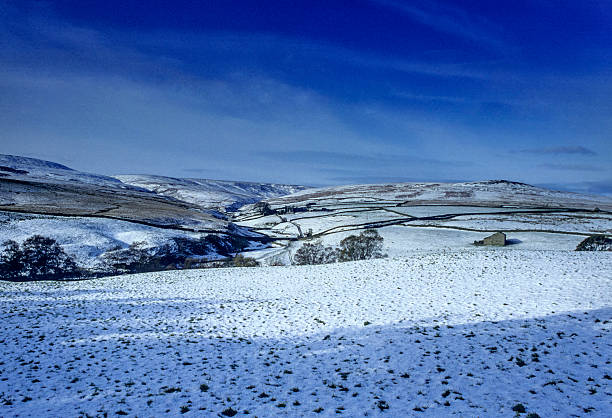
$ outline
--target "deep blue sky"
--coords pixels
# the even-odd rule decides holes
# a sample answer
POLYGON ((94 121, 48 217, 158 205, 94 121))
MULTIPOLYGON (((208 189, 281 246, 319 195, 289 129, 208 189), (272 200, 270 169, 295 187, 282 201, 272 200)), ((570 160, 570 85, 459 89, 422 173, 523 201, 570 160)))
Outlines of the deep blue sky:
POLYGON ((362 182, 472 180, 503 178, 579 191, 612 194, 612 1, 410 1, 388 0, 318 1, 4 1, 0 2, 0 152, 54 160, 78 169, 108 174, 136 173, 325 185, 362 182))

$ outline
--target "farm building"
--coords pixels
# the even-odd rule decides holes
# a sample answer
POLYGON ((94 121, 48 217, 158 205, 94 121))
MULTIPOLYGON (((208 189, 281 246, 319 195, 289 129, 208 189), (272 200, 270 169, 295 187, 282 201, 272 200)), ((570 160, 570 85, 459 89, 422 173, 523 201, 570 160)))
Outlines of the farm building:
POLYGON ((481 246, 505 246, 506 244, 506 236, 503 232, 498 232, 494 234, 479 241, 474 241, 474 245, 481 246))

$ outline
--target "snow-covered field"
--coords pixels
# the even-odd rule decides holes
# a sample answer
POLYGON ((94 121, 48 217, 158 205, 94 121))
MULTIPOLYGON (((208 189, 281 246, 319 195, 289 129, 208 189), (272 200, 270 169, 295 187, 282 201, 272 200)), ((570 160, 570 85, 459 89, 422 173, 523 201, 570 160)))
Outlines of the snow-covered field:
POLYGON ((326 212, 320 211, 246 218, 242 220, 238 219, 240 225, 267 231, 272 236, 298 236, 298 224, 304 234, 309 230, 317 234, 337 231, 385 221, 405 221, 412 226, 437 226, 463 228, 485 231, 498 230, 533 230, 567 232, 582 234, 599 234, 612 233, 612 213, 600 212, 556 212, 534 211, 534 213, 516 213, 517 210, 500 210, 496 208, 465 208, 462 212, 457 206, 435 206, 433 210, 419 207, 364 209, 354 208, 326 212), (451 219, 422 219, 426 217, 452 215, 451 219))
POLYGON ((514 416, 513 407, 543 416, 609 416, 612 397, 612 254, 503 249, 499 250, 437 250, 378 260, 318 266, 275 267, 164 272, 69 283, 0 283, 1 327, 0 336, 0 416, 95 416, 125 414, 132 416, 246 414, 257 416, 366 416, 514 416))
MULTIPOLYGON (((372 225, 379 226, 386 222, 392 223, 376 229, 384 239, 384 251, 392 257, 408 256, 415 251, 431 251, 441 249, 479 250, 473 247, 473 241, 481 240, 495 231, 506 231, 509 246, 501 250, 573 250, 587 236, 593 234, 610 234, 612 230, 612 213, 591 211, 563 212, 533 211, 535 213, 517 213, 518 209, 489 207, 433 206, 421 206, 365 208, 357 203, 356 206, 330 210, 316 210, 278 215, 254 216, 247 211, 243 218, 236 218, 239 225, 252 228, 272 237, 295 238, 312 232, 315 239, 321 239, 325 245, 337 246, 342 239, 372 225), (423 219, 427 217, 452 215, 450 219, 423 219), (472 215, 458 215, 462 213, 469 213, 472 215)), ((270 262, 290 264, 292 256, 304 241, 291 242, 284 250, 277 243, 271 248, 249 254, 266 264, 270 262)))
MULTIPOLYGON (((587 236, 595 234, 610 234, 612 230, 612 212, 609 198, 551 191, 524 184, 501 181, 470 183, 416 183, 342 186, 302 191, 288 196, 268 200, 271 210, 277 212, 264 216, 256 207, 246 206, 232 219, 239 225, 254 229, 269 236, 288 240, 302 238, 321 239, 325 245, 337 246, 342 239, 366 228, 376 228, 384 239, 384 251, 392 257, 410 256, 412 252, 445 249, 475 250, 473 242, 499 231, 506 232, 509 247, 503 250, 573 250, 587 236)), ((283 249, 277 243, 271 248, 249 254, 265 264, 291 264, 292 256, 304 241, 291 242, 283 249)))
MULTIPOLYGON (((467 251, 490 251, 489 247, 475 247, 472 242, 482 239, 491 234, 479 232, 430 227, 398 226, 391 226, 378 229, 379 234, 384 238, 383 252, 390 257, 412 257, 414 253, 420 253, 440 250, 467 251)), ((514 232, 507 235, 509 244, 505 247, 496 249, 496 251, 505 252, 519 250, 560 251, 558 250, 573 251, 584 238, 583 236, 567 234, 531 232, 514 232)), ((289 245, 274 244, 269 248, 246 253, 244 254, 257 259, 264 265, 272 263, 292 264, 292 257, 301 246, 304 241, 290 242, 289 245)), ((323 236, 320 239, 325 246, 338 246, 343 238, 360 232, 352 230, 323 236)))
POLYGON ((518 215, 492 215, 460 216, 451 220, 441 222, 437 221, 416 222, 415 224, 438 225, 444 225, 450 227, 460 227, 481 230, 546 230, 583 233, 592 234, 608 234, 612 233, 612 214, 536 214, 522 214, 518 215))

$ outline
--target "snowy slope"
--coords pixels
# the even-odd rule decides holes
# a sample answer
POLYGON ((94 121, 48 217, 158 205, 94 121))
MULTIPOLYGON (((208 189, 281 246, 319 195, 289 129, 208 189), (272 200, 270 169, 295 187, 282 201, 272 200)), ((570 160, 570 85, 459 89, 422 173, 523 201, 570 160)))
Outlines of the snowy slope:
POLYGON ((201 231, 226 230, 229 223, 216 214, 194 205, 165 196, 160 196, 145 189, 125 184, 116 178, 80 172, 56 163, 30 158, 7 155, 0 155, 0 209, 13 212, 71 216, 86 216, 130 221, 157 227, 190 229, 201 231))
POLYGON ((61 182, 72 182, 126 189, 145 190, 127 185, 112 177, 81 172, 57 163, 43 160, 19 156, 0 154, 0 178, 8 178, 56 183, 61 182))
POLYGON ((75 416, 79 415, 212 416, 249 413, 253 416, 514 416, 519 404, 540 416, 609 416, 612 387, 612 254, 557 251, 435 251, 402 258, 317 266, 229 269, 155 273, 70 283, 0 283, 0 359, 0 399, 3 416, 75 416))
POLYGON ((168 196, 209 209, 224 210, 234 210, 246 204, 257 202, 261 200, 273 198, 305 190, 305 186, 259 183, 227 181, 206 179, 180 178, 146 175, 121 175, 115 177, 126 184, 149 190, 164 196, 168 196))

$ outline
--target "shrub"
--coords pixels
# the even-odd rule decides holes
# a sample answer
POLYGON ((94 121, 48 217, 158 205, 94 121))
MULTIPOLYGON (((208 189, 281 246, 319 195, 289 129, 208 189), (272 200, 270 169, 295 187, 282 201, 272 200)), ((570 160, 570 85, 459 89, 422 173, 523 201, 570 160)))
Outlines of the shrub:
POLYGON ((321 241, 319 240, 312 243, 304 243, 297 251, 294 256, 293 263, 297 265, 313 265, 333 263, 337 261, 337 251, 331 247, 324 247, 321 241))
POLYGON ((376 229, 366 229, 358 235, 352 235, 343 239, 340 243, 340 247, 338 257, 339 261, 352 261, 386 257, 382 252, 384 238, 383 240, 376 229))
POLYGON ((604 235, 594 235, 586 238, 576 247, 576 251, 612 251, 612 239, 611 239, 604 235))
POLYGON ((250 257, 244 257, 243 255, 239 254, 232 259, 232 265, 235 267, 255 267, 259 266, 259 264, 254 258, 250 257))
MULTIPOLYGON (((212 255, 217 254, 226 257, 228 257, 241 251, 251 243, 244 237, 236 235, 221 236, 209 234, 207 236, 197 239, 177 237, 173 238, 170 243, 154 249, 150 249, 148 255, 149 259, 144 265, 151 266, 159 265, 175 268, 189 268, 200 267, 212 255)), ((234 265, 230 262, 230 266, 234 265)))
POLYGON ((18 243, 12 240, 10 240, 3 243, 5 249, 0 256, 0 277, 3 279, 18 278, 25 272, 24 259, 24 255, 18 243))
POLYGON ((21 246, 14 241, 8 241, 3 244, 5 249, 0 256, 0 278, 14 280, 52 280, 63 279, 77 276, 80 272, 73 258, 66 254, 60 245, 54 239, 38 235, 34 235, 23 242, 21 246))

